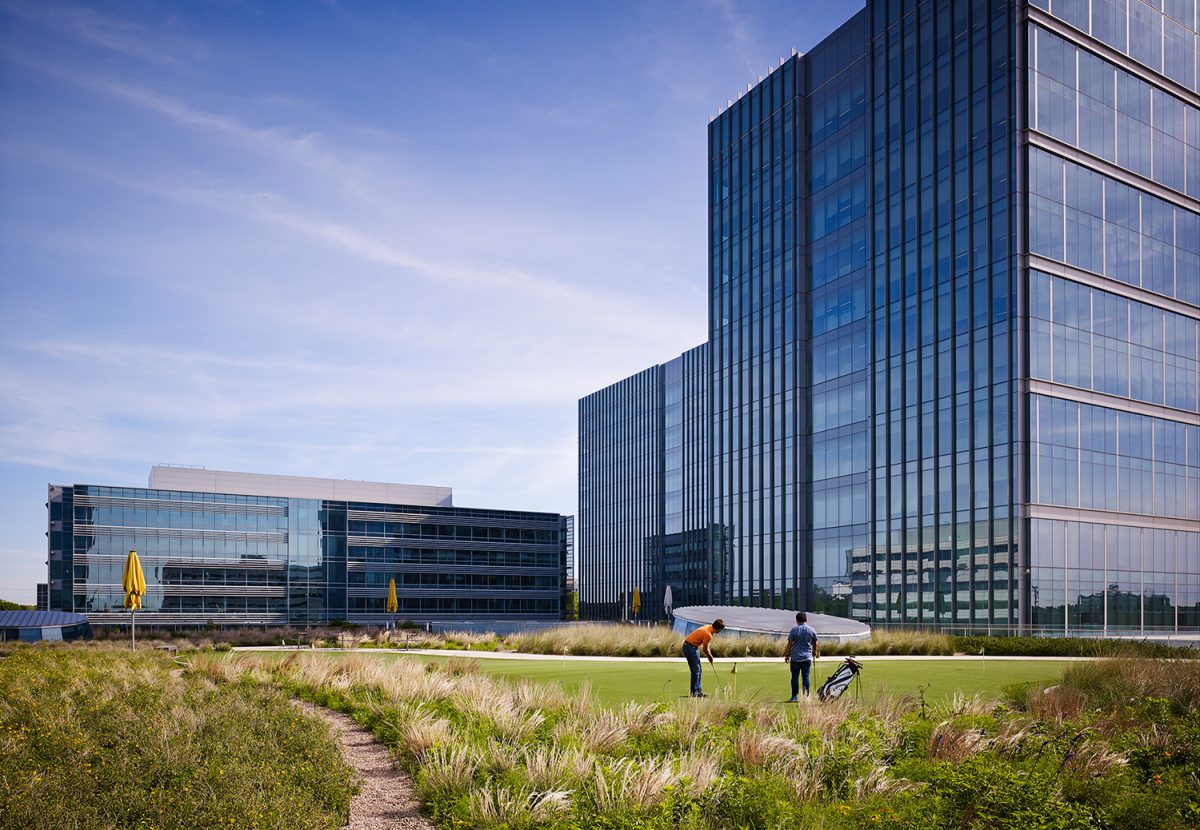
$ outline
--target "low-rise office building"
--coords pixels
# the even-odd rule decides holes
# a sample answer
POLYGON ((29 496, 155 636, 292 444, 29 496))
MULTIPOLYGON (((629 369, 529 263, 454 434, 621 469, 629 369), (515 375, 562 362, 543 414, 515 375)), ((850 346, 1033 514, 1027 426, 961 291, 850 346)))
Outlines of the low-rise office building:
POLYGON ((454 507, 450 488, 236 473, 189 468, 154 467, 147 489, 90 485, 49 485, 49 607, 79 613, 98 625, 128 623, 129 613, 123 608, 122 571, 129 550, 138 550, 148 586, 138 622, 163 625, 318 625, 338 621, 367 624, 403 621, 508 627, 561 620, 563 612, 562 518, 560 514, 454 507), (394 615, 386 611, 388 583, 395 579, 399 609, 394 615))

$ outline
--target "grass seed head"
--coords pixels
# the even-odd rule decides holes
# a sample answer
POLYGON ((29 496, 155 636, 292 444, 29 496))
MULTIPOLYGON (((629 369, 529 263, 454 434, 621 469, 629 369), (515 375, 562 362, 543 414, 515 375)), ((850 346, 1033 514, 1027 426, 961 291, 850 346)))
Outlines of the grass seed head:
POLYGON ((403 729, 401 739, 406 750, 415 758, 423 759, 429 751, 439 746, 444 747, 449 745, 453 737, 449 721, 442 718, 428 720, 424 719, 415 719, 408 722, 403 729))
POLYGON ((956 763, 960 763, 983 749, 987 742, 986 736, 979 728, 964 728, 944 720, 932 729, 927 746, 927 757, 931 760, 946 760, 956 763))

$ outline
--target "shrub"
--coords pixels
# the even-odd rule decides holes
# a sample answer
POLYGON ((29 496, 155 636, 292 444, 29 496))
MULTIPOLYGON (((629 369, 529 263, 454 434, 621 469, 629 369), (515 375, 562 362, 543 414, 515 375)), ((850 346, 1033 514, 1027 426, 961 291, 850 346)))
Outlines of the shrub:
POLYGON ((972 828, 1012 828, 1016 830, 1088 830, 1096 826, 1095 816, 1084 806, 1067 802, 1062 799, 1055 775, 1043 770, 996 764, 993 759, 975 756, 961 763, 939 764, 930 777, 937 795, 934 814, 939 822, 936 826, 972 828))
POLYGON ((1063 685, 1084 695, 1096 706, 1108 707, 1117 706, 1151 697, 1165 700, 1178 715, 1200 709, 1200 661, 1169 661, 1149 659, 1127 658, 1080 663, 1071 666, 1064 672, 1063 685))
POLYGON ((555 627, 508 635, 504 641, 505 645, 514 650, 532 653, 572 655, 595 655, 632 657, 673 656, 679 653, 681 637, 665 626, 639 626, 598 623, 590 623, 555 627))
POLYGON ((1171 646, 1166 644, 1141 641, 1095 638, 1004 636, 955 636, 950 638, 955 651, 968 654, 979 654, 982 650, 985 654, 998 656, 1095 657, 1193 658, 1200 656, 1195 649, 1171 646))

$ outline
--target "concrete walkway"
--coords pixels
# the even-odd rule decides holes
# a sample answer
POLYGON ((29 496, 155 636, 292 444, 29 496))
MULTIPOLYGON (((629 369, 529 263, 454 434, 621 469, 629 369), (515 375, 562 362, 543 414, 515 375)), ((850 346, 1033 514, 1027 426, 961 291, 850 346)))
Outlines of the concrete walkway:
MULTIPOLYGON (((293 651, 382 655, 383 654, 433 656, 484 659, 589 662, 654 662, 673 663, 682 660, 682 656, 670 657, 629 657, 561 655, 471 650, 354 648, 310 648, 282 646, 233 647, 232 652, 250 652, 293 651)), ((1087 661, 1101 658, 1083 657, 997 656, 960 654, 951 656, 935 655, 855 655, 855 659, 865 662, 886 661, 1071 661, 1087 661)), ((769 663, 782 662, 782 657, 751 657, 715 657, 715 663, 769 663)), ((816 661, 825 664, 838 664, 845 656, 820 656, 816 661)))

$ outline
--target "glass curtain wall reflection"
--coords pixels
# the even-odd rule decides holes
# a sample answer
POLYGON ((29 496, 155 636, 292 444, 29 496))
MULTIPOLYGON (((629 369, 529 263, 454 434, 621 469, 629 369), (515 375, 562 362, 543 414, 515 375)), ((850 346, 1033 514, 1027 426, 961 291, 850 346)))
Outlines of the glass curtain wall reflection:
MULTIPOLYGON (((798 608, 811 595, 810 433, 808 345, 809 307, 802 280, 808 269, 804 240, 808 226, 806 128, 808 123, 807 62, 793 56, 709 124, 710 226, 710 411, 713 523, 724 529, 724 543, 713 552, 716 578, 712 587, 715 603, 798 608)), ((833 231, 845 225, 852 214, 863 210, 862 183, 832 186, 848 204, 839 212, 836 197, 823 221, 833 231)), ((832 158, 827 165, 836 176, 840 161, 832 158)))
POLYGON ((655 366, 579 400, 579 499, 577 535, 580 546, 580 619, 627 620, 631 614, 632 588, 647 586, 653 571, 644 541, 656 535, 661 519, 662 481, 659 473, 662 438, 662 399, 661 367, 655 366))
POLYGON ((671 586, 673 605, 710 603, 710 586, 717 580, 711 570, 719 559, 710 553, 722 544, 723 534, 710 527, 708 477, 708 346, 703 345, 582 399, 579 405, 579 501, 578 526, 581 619, 663 619, 666 587, 671 586), (637 588, 641 606, 635 615, 632 596, 637 588))
POLYGON ((138 550, 148 586, 138 618, 150 624, 220 624, 318 625, 337 620, 379 624, 393 618, 385 610, 388 582, 396 579, 400 619, 419 621, 477 617, 556 620, 562 616, 563 549, 559 514, 356 503, 262 496, 78 485, 50 487, 48 508, 51 609, 87 614, 94 624, 119 624, 128 620, 121 583, 128 550, 138 550))
POLYGON ((1167 632, 1197 627, 1197 575, 1200 570, 1200 338, 1200 96, 1196 96, 1196 20, 1194 3, 1175 1, 1149 5, 1138 0, 1041 1, 1028 11, 1027 64, 1029 252, 1028 293, 1028 464, 1029 624, 1035 631, 1167 632))
POLYGON ((666 616, 664 601, 667 587, 671 588, 673 604, 678 606, 702 604, 710 601, 710 586, 721 577, 709 570, 724 557, 709 555, 726 543, 719 526, 709 524, 708 453, 708 347, 702 346, 691 350, 663 366, 663 436, 662 469, 663 515, 661 531, 650 541, 654 577, 643 617, 661 618, 666 616))
POLYGON ((345 556, 347 607, 350 618, 380 622, 387 621, 386 600, 389 581, 395 579, 400 618, 416 620, 450 614, 510 620, 561 618, 566 549, 561 538, 564 526, 560 515, 461 508, 418 508, 409 506, 326 502, 329 516, 345 529, 345 556))
POLYGON ((1139 64, 1188 90, 1200 92, 1197 82, 1200 77, 1200 40, 1197 36, 1197 12, 1193 0, 1164 0, 1147 3, 1140 0, 1030 0, 1030 5, 1046 11, 1079 32, 1088 34, 1113 50, 1113 54, 1127 56, 1139 64))
MULTIPOLYGON (((709 340, 710 590, 714 602, 818 610, 888 624, 966 629, 1063 631, 1101 619, 1101 629, 1193 627, 1197 560, 1187 534, 1199 532, 1194 440, 1200 419, 1200 44, 1194 0, 1038 0, 1031 2, 869 0, 866 7, 806 55, 792 55, 709 122, 709 340), (1084 553, 1102 535, 1103 566, 1084 553)), ((643 554, 605 549, 614 563, 643 554)), ((589 482, 589 492, 603 492, 602 476, 589 482)))
POLYGON ((809 54, 808 98, 811 109, 811 176, 807 193, 811 216, 807 236, 810 253, 811 327, 809 347, 811 355, 811 594, 803 596, 803 606, 821 613, 851 616, 852 581, 861 614, 866 609, 869 595, 869 564, 870 424, 869 398, 870 292, 869 246, 870 136, 867 96, 866 14, 861 15, 809 54))

